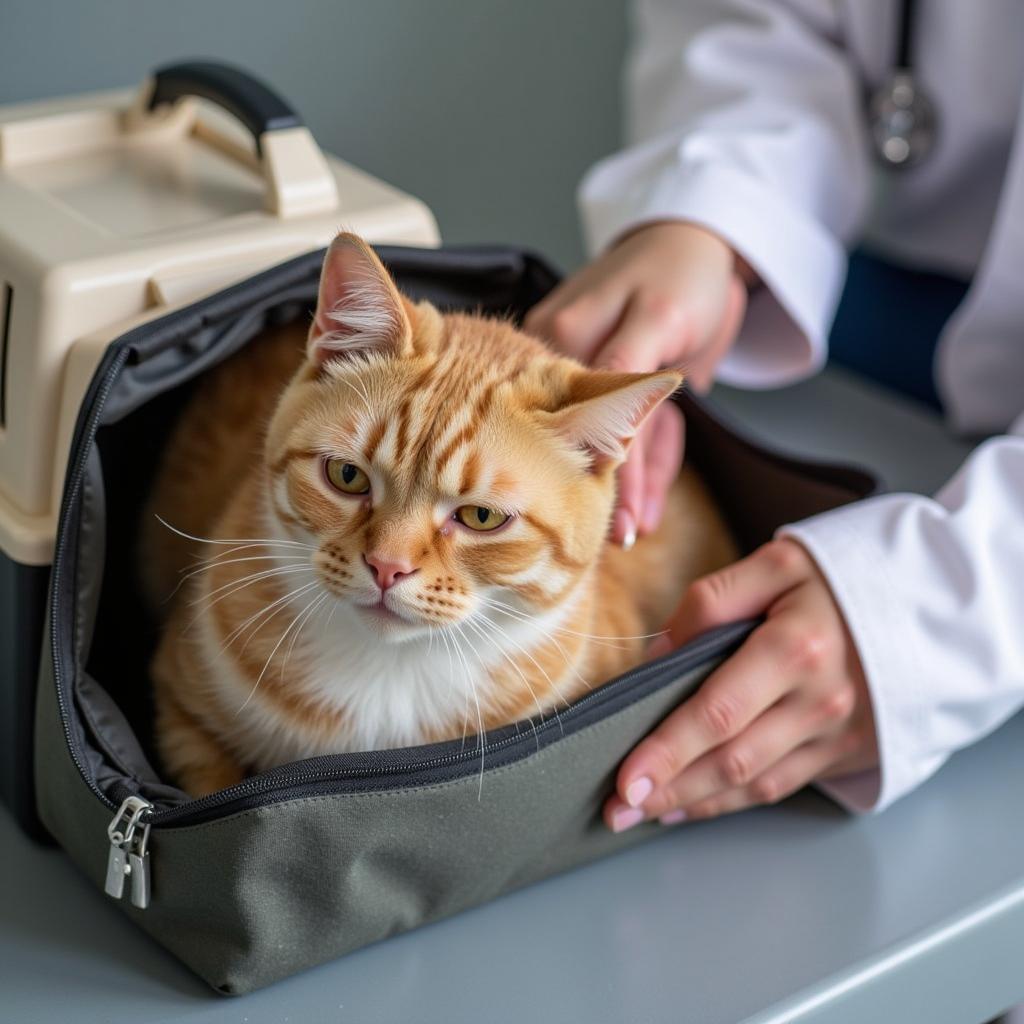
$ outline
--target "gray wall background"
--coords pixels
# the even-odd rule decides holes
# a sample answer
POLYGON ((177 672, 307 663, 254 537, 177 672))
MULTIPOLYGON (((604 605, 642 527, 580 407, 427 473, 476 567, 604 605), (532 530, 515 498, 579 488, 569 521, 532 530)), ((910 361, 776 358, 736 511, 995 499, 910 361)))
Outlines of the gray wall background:
POLYGON ((260 75, 293 103, 325 148, 427 201, 449 242, 513 242, 536 248, 568 269, 582 256, 574 197, 576 183, 589 164, 618 145, 620 68, 626 36, 625 0, 230 0, 0 0, 0 104, 132 84, 161 62, 198 56, 228 59, 260 75))

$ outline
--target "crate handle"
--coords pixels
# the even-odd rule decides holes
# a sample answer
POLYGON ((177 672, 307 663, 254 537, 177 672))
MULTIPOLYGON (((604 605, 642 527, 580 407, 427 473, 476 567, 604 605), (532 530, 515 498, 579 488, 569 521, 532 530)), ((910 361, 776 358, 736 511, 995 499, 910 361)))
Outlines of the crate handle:
POLYGON ((145 90, 142 107, 150 112, 188 97, 198 97, 211 101, 235 116, 251 133, 255 140, 257 159, 268 186, 267 207, 282 218, 328 211, 336 207, 338 198, 334 177, 320 149, 299 116, 285 100, 260 80, 240 69, 224 63, 209 61, 186 61, 163 66, 155 71, 145 90))
POLYGON ((287 102, 264 83, 241 69, 220 62, 190 61, 163 66, 154 72, 152 88, 147 104, 149 111, 187 96, 197 96, 214 102, 238 118, 254 136, 258 154, 262 152, 261 138, 266 132, 304 126, 301 118, 287 102))

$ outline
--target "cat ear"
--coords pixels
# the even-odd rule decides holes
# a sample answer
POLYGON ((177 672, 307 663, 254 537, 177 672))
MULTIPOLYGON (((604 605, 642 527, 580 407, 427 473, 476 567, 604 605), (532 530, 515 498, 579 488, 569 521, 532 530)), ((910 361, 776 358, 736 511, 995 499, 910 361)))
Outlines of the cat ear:
POLYGON ((407 354, 411 347, 411 327, 402 298, 389 273, 369 245, 353 233, 342 233, 336 237, 327 251, 321 275, 317 307, 307 344, 307 357, 316 366, 355 354, 372 352, 396 356, 407 354))
POLYGON ((572 383, 567 404, 550 414, 549 424, 574 447, 589 451, 593 455, 595 467, 610 463, 619 464, 625 459, 631 443, 642 424, 658 405, 679 388, 683 380, 683 375, 671 369, 649 373, 622 373, 606 371, 585 371, 572 383))

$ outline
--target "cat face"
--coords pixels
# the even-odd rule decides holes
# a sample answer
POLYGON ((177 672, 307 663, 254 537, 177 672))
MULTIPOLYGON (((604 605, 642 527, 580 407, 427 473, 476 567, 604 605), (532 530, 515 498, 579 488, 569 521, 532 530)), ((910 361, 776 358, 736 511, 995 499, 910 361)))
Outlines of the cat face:
POLYGON ((537 616, 566 603, 601 555, 614 499, 614 472, 640 422, 681 383, 675 372, 639 375, 589 371, 549 350, 508 323, 468 315, 443 315, 426 303, 414 305, 402 297, 372 251, 354 236, 339 236, 328 253, 305 365, 283 396, 267 434, 266 457, 270 523, 281 536, 316 545, 314 564, 321 585, 388 641, 403 641, 438 630, 479 630, 482 610, 503 608, 522 616, 537 616))

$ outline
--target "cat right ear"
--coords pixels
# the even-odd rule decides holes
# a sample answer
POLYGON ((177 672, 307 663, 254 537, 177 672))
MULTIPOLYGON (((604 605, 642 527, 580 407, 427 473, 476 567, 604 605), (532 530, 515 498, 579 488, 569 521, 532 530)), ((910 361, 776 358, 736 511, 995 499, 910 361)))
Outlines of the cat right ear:
POLYGON ((411 327, 402 297, 389 273, 372 249, 362 238, 350 233, 342 233, 336 237, 327 251, 321 275, 316 312, 307 343, 307 357, 317 368, 330 361, 367 353, 402 357, 411 350, 411 327))
POLYGON ((648 416, 682 384, 683 375, 673 369, 647 373, 624 373, 601 370, 584 370, 577 373, 560 409, 543 414, 545 422, 574 447, 588 452, 595 468, 624 462, 633 439, 648 416))

